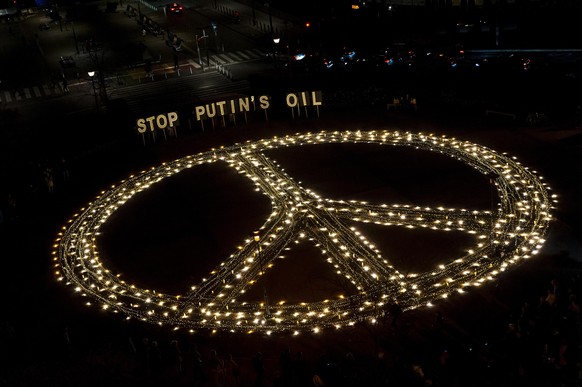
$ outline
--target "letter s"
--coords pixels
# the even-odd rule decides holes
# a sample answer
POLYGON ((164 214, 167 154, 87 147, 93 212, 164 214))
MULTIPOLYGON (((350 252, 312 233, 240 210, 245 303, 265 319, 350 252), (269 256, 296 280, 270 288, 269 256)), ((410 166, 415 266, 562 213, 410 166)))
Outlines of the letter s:
POLYGON ((270 107, 269 96, 263 95, 262 94, 259 98, 259 100, 260 108, 264 110, 268 109, 270 107))
POLYGON ((141 118, 137 120, 137 129, 139 133, 145 133, 146 131, 145 119, 141 118))

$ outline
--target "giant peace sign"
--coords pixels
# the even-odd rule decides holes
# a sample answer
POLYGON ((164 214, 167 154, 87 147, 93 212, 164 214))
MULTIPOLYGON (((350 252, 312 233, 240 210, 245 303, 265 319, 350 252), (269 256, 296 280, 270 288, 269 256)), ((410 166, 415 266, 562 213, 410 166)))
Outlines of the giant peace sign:
POLYGON ((442 136, 393 131, 326 131, 279 137, 230 146, 178 159, 129 178, 99 196, 71 220, 59 235, 54 253, 55 271, 58 279, 90 299, 88 303, 152 323, 190 330, 202 328, 260 332, 287 331, 297 333, 332 327, 341 328, 382 315, 390 304, 397 303, 405 310, 430 305, 437 300, 485 283, 502 272, 536 254, 544 243, 544 236, 551 221, 552 198, 546 185, 536 174, 512 158, 476 144, 442 136), (212 162, 225 163, 250 179, 271 200, 272 212, 260 229, 260 236, 246 240, 244 244, 216 266, 209 276, 182 295, 170 295, 143 289, 124 280, 107 268, 96 247, 101 227, 117 209, 146 189, 183 170, 212 162), (325 143, 369 143, 381 146, 403 146, 442 153, 463 162, 492 179, 499 197, 497 209, 489 211, 338 201, 321 197, 296 181, 264 154, 267 149, 325 143), (269 268, 280 253, 299 238, 307 238, 320 248, 322 255, 338 275, 345 277, 354 285, 355 292, 342 298, 308 303, 269 305, 268 301, 253 303, 239 301, 240 296, 256 283, 260 276, 269 274, 269 268), (477 244, 463 256, 456 257, 428 272, 403 274, 369 241, 347 222, 368 222, 386 226, 421 227, 436 230, 459 230, 475 235, 477 244))

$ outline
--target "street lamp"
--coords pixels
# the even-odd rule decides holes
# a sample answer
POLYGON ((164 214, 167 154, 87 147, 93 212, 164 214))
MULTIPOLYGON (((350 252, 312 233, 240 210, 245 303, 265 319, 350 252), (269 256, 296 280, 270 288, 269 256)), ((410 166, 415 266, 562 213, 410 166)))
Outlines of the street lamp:
POLYGON ((203 65, 200 56, 200 49, 199 45, 200 41, 204 41, 204 47, 206 51, 207 65, 210 66, 209 52, 208 47, 208 41, 209 35, 206 34, 206 29, 204 28, 200 28, 200 27, 196 29, 203 31, 202 32, 202 36, 196 35, 197 45, 198 54, 200 63, 203 68, 203 65))
MULTIPOLYGON (((260 239, 260 230, 253 230, 252 234, 254 241, 257 242, 257 256, 259 261, 260 269, 260 275, 262 276, 264 272, 263 268, 260 239)), ((269 301, 267 292, 266 287, 263 280, 264 299, 265 303, 265 312, 264 316, 267 320, 272 317, 270 311, 269 301)))
POLYGON ((95 100, 96 107, 98 108, 98 101, 97 96, 94 79, 95 73, 95 71, 88 71, 88 74, 91 79, 92 87, 95 100))
POLYGON ((274 37, 273 40, 273 57, 274 67, 277 67, 277 58, 276 60, 277 52, 277 45, 279 44, 280 40, 280 38, 278 37, 274 37))

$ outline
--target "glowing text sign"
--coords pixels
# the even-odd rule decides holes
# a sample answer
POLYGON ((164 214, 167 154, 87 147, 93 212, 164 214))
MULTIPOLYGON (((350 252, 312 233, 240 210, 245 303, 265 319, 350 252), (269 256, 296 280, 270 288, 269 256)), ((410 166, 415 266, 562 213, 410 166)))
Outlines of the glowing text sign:
POLYGON ((165 129, 169 127, 174 127, 176 122, 179 124, 178 118, 178 114, 175 112, 169 112, 169 113, 152 116, 145 118, 139 118, 136 123, 138 132, 143 134, 147 131, 154 131, 160 129, 165 129))
MULTIPOLYGON (((194 114, 197 121, 210 118, 220 117, 231 114, 242 113, 259 110, 266 110, 270 108, 271 104, 271 97, 266 95, 250 96, 231 99, 195 106, 194 110, 194 114)), ((285 98, 286 105, 290 108, 312 106, 318 106, 322 105, 322 95, 321 91, 305 91, 294 93, 288 93, 285 98)))

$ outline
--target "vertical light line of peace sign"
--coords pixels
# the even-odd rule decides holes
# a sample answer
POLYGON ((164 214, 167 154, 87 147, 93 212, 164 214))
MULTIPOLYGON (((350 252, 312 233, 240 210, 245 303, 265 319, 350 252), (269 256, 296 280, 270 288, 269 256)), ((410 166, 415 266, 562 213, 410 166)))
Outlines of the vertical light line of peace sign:
POLYGON ((535 255, 544 244, 544 236, 552 219, 550 212, 554 201, 541 178, 512 158, 476 144, 427 134, 391 131, 343 131, 298 134, 239 144, 179 159, 133 176, 103 193, 72 219, 59 235, 54 253, 56 276, 90 299, 88 303, 149 322, 192 330, 200 328, 271 332, 313 330, 329 327, 344 327, 382 315, 390 304, 397 303, 405 310, 419 307, 491 280, 511 266, 535 255), (139 288, 107 269, 96 248, 99 229, 118 208, 140 192, 183 170, 211 162, 223 162, 249 178, 271 200, 272 212, 261 227, 258 241, 251 238, 215 267, 209 275, 183 295, 170 295, 139 288), (334 200, 321 197, 286 174, 278 164, 264 155, 266 150, 283 147, 314 145, 326 143, 370 143, 379 145, 408 146, 414 149, 437 152, 454 158, 473 167, 476 171, 490 177, 499 197, 495 212, 472 210, 334 200), (239 301, 240 296, 257 283, 260 276, 267 275, 276 258, 296 240, 309 240, 321 249, 322 258, 333 266, 336 274, 349 280, 356 290, 353 294, 334 300, 295 304, 268 305, 268 301, 253 303, 239 301), (469 252, 427 272, 402 274, 361 232, 349 225, 355 222, 372 223, 382 226, 464 231, 475 236, 477 243, 469 252))

